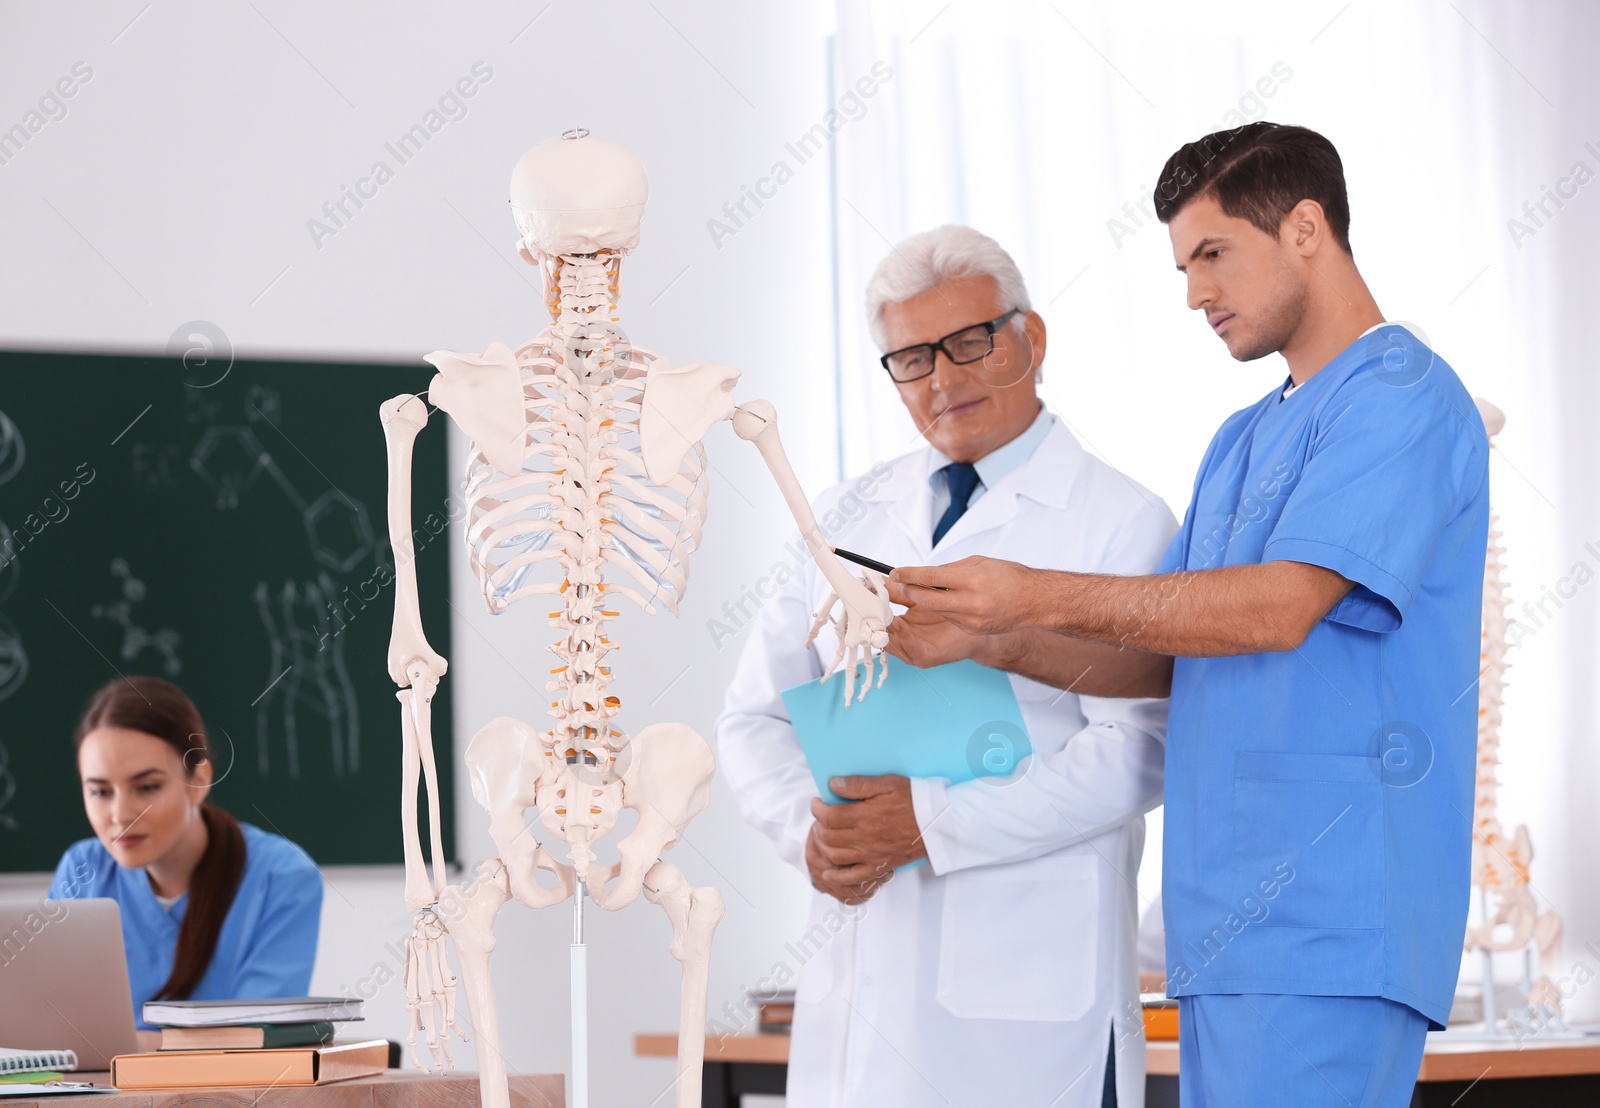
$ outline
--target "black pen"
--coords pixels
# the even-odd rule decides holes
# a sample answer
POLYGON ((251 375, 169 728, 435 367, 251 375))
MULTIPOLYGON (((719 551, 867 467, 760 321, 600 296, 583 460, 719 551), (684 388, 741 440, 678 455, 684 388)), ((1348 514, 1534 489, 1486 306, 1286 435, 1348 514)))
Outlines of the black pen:
MULTIPOLYGON (((895 568, 884 563, 842 548, 833 547, 832 551, 839 557, 880 573, 886 575, 893 573, 895 568)), ((918 587, 930 588, 939 591, 949 591, 946 587, 919 585, 918 587)))

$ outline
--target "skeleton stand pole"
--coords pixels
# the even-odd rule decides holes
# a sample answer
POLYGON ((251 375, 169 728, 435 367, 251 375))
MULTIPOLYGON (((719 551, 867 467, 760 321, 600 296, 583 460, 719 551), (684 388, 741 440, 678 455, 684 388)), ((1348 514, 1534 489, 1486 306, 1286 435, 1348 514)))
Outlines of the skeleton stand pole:
MULTIPOLYGON (((1485 1035, 1491 1037, 1498 1037, 1509 1034, 1509 1030, 1500 1028, 1498 1017, 1500 1003, 1497 993, 1495 975, 1494 952, 1485 945, 1480 950, 1482 969, 1482 1001, 1484 1012, 1485 1035)), ((1488 896, 1486 888, 1481 895, 1480 909, 1483 926, 1490 926, 1491 914, 1488 904, 1488 896)))
POLYGON ((584 940, 584 911, 585 889, 583 882, 578 882, 574 899, 573 940, 571 947, 571 988, 572 1082, 569 1108, 588 1108, 587 1025, 587 952, 584 940))

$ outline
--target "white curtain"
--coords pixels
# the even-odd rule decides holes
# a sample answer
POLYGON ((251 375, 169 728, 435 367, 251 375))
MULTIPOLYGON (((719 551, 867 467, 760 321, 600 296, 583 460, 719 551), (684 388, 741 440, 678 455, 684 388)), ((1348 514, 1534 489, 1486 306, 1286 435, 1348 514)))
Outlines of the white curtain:
MULTIPOLYGON (((1329 136, 1341 153, 1351 194, 1354 255, 1386 316, 1416 324, 1474 392, 1507 412, 1492 471, 1493 495, 1506 535, 1514 611, 1550 592, 1575 595, 1521 616, 1534 632, 1514 651, 1504 729, 1500 819, 1510 829, 1526 821, 1538 850, 1531 882, 1567 919, 1567 964, 1600 964, 1582 945, 1600 937, 1600 893, 1590 880, 1600 828, 1595 730, 1600 588, 1572 582, 1582 561, 1600 578, 1600 497, 1594 492, 1597 391, 1587 324, 1596 306, 1600 181, 1577 183, 1577 162, 1600 174, 1600 84, 1595 65, 1600 9, 1583 3, 1515 5, 1468 0, 1402 3, 1087 4, 1065 0, 838 0, 833 89, 841 96, 870 74, 874 90, 833 139, 842 472, 849 474, 918 445, 914 429, 880 368, 863 319, 862 290, 876 263, 905 235, 946 222, 970 224, 997 238, 1017 259, 1050 332, 1043 393, 1091 451, 1157 491, 1181 515, 1203 447, 1224 416, 1254 401, 1287 373, 1280 358, 1237 364, 1185 303, 1166 231, 1152 217, 1148 193, 1167 156, 1186 140, 1255 119, 1304 124, 1329 136)), ((1159 886, 1158 825, 1139 882, 1147 897, 1159 886)), ((1600 988, 1578 991, 1568 1008, 1600 1019, 1600 988)))

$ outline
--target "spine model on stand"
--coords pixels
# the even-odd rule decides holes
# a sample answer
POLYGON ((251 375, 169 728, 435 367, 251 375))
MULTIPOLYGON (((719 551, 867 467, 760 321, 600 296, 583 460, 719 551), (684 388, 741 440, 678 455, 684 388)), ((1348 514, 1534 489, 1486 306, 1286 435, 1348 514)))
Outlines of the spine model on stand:
MULTIPOLYGON (((1523 952, 1523 1005, 1505 1009, 1506 1031, 1517 1035, 1566 1030, 1559 995, 1551 976, 1558 972, 1563 924, 1554 908, 1541 912, 1529 881, 1533 849, 1527 825, 1521 825, 1508 837, 1498 816, 1500 741, 1510 624, 1505 614, 1508 601, 1503 581, 1504 544, 1498 513, 1491 511, 1484 583, 1476 785, 1472 849, 1472 881, 1479 894, 1483 921, 1466 932, 1465 949, 1481 951, 1485 1024, 1491 1032, 1498 1030, 1501 1006, 1497 1004, 1493 953, 1523 952), (1530 965, 1536 953, 1539 972, 1535 975, 1530 965)), ((1481 398, 1477 403, 1491 441, 1504 426, 1504 414, 1481 398)))

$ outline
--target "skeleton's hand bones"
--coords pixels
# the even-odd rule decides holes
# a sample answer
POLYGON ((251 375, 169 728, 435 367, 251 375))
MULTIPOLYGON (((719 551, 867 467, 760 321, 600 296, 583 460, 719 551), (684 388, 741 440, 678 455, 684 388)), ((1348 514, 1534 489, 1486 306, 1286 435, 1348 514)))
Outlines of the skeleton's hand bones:
POLYGON ((822 680, 826 681, 844 665, 845 671, 844 701, 847 707, 852 701, 858 669, 864 665, 866 670, 860 692, 853 697, 855 702, 862 700, 870 688, 881 686, 888 673, 887 657, 881 657, 889 642, 888 627, 893 618, 884 578, 866 570, 859 580, 851 578, 843 590, 832 591, 817 613, 805 643, 807 647, 811 646, 823 625, 831 618, 839 640, 837 652, 822 680), (873 681, 874 667, 879 667, 876 686, 873 681), (842 606, 841 614, 833 616, 834 610, 842 606))

